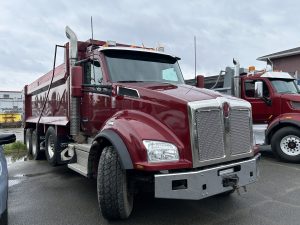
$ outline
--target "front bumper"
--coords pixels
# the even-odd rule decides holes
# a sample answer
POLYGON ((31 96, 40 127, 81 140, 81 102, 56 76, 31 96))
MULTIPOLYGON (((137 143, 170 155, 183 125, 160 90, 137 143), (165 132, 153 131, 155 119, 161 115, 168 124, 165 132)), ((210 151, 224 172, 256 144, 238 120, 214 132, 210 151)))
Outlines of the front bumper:
POLYGON ((258 161, 260 157, 260 154, 257 154, 256 156, 250 159, 238 162, 197 171, 177 173, 155 175, 155 198, 182 199, 198 200, 221 193, 234 189, 230 186, 224 187, 223 183, 226 176, 234 176, 238 178, 236 185, 241 187, 252 183, 257 181, 259 173, 258 168, 258 161))

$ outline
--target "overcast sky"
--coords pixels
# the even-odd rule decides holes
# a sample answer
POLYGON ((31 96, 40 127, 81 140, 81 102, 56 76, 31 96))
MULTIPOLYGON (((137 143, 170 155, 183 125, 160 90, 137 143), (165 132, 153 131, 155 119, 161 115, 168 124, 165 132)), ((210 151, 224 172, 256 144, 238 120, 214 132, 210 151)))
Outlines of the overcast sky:
MULTIPOLYGON (((90 16, 93 16, 94 26, 94 38, 102 40, 114 40, 118 42, 155 47, 159 44, 165 46, 165 51, 181 57, 180 64, 185 78, 191 78, 194 73, 194 61, 193 40, 194 34, 197 38, 197 73, 207 75, 217 74, 228 65, 232 66, 232 57, 238 58, 243 66, 255 65, 259 68, 265 67, 265 63, 256 61, 257 57, 270 53, 300 46, 300 2, 287 0, 257 0, 249 1, 227 0, 130 0, 117 1, 111 0, 106 1, 100 0, 91 1, 85 0, 71 0, 67 1, 59 0, 0 0, 0 89, 22 89, 24 85, 29 83, 50 70, 52 66, 55 44, 63 44, 67 41, 64 31, 65 25, 69 25, 76 33, 80 40, 86 40, 90 38, 90 16)), ((63 55, 62 51, 58 54, 63 55)))

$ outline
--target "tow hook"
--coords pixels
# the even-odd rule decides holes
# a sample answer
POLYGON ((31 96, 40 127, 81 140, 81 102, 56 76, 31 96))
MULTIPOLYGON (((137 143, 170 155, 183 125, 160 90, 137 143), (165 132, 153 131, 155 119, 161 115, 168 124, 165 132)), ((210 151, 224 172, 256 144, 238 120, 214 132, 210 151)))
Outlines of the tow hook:
POLYGON ((231 175, 229 175, 223 176, 223 181, 222 179, 223 185, 223 187, 229 187, 229 186, 233 187, 233 188, 237 186, 239 179, 239 177, 235 174, 231 175))
MULTIPOLYGON (((231 174, 233 175, 227 175, 223 176, 223 181, 222 179, 223 185, 223 187, 232 187, 233 189, 237 191, 238 195, 240 195, 240 190, 239 192, 240 186, 238 185, 239 177, 235 174, 231 174)), ((246 186, 243 186, 244 192, 247 192, 246 186)))

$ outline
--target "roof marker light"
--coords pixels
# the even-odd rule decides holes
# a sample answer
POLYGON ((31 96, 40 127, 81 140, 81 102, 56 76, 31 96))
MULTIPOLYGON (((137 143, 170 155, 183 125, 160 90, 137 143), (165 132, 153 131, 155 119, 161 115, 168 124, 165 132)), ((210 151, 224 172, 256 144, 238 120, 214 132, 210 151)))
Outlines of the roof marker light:
POLYGON ((106 43, 107 46, 116 46, 116 44, 117 46, 116 41, 114 41, 108 40, 106 43))
POLYGON ((163 52, 164 52, 164 47, 162 46, 160 46, 156 48, 156 51, 163 52))

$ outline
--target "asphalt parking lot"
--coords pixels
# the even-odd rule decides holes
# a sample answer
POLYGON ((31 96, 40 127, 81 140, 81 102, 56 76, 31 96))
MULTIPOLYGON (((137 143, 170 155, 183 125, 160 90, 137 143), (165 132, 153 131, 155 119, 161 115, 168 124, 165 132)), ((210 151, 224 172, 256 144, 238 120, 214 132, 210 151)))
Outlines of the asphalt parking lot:
POLYGON ((138 225, 145 224, 202 224, 219 225, 230 224, 234 225, 241 224, 266 224, 299 225, 300 211, 300 164, 292 164, 280 162, 275 159, 271 151, 264 151, 260 166, 261 170, 261 176, 259 182, 248 187, 248 192, 239 196, 236 192, 228 197, 213 197, 199 201, 168 200, 162 199, 155 199, 150 196, 138 196, 133 213, 130 219, 123 221, 108 222, 102 218, 98 210, 96 187, 96 181, 87 179, 64 167, 50 167, 46 161, 28 161, 15 163, 9 166, 9 221, 11 225, 23 225, 82 224, 134 224, 138 225))

